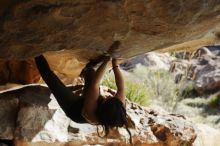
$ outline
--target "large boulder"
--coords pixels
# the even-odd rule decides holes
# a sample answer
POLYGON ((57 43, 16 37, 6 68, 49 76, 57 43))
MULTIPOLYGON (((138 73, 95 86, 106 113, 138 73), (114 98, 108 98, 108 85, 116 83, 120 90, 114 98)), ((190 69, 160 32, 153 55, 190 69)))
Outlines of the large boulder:
POLYGON ((147 53, 133 57, 133 58, 128 59, 122 64, 121 65, 124 70, 130 70, 134 69, 137 65, 142 65, 147 67, 151 69, 158 69, 169 70, 171 65, 172 61, 176 59, 177 58, 173 57, 168 53, 148 52, 150 53, 147 53))
POLYGON ((195 89, 201 94, 208 93, 212 93, 216 92, 220 90, 220 58, 213 58, 206 57, 199 59, 199 63, 194 63, 192 64, 193 72, 193 78, 195 81, 195 89))
MULTIPOLYGON (((15 146, 23 146, 21 145, 30 146, 41 145, 48 146, 52 145, 61 146, 65 145, 74 146, 98 144, 103 145, 124 145, 128 144, 129 138, 128 134, 125 129, 121 128, 111 130, 110 135, 104 138, 97 136, 96 126, 88 124, 79 124, 72 121, 63 113, 59 106, 47 87, 36 85, 25 86, 17 87, 17 89, 11 89, 6 91, 2 91, 0 100, 2 104, 11 105, 6 108, 1 108, 0 113, 2 115, 10 114, 10 117, 2 118, 0 125, 0 138, 11 140, 15 141, 15 146)), ((132 133, 133 141, 135 145, 143 145, 172 146, 180 146, 185 145, 192 146, 196 136, 193 124, 180 115, 176 115, 165 112, 158 112, 152 109, 148 109, 127 101, 127 112, 131 123, 130 129, 132 133)))
POLYGON ((192 59, 188 60, 179 60, 173 61, 173 63, 171 67, 171 71, 175 73, 177 78, 179 75, 184 76, 189 80, 192 80, 194 89, 200 94, 207 94, 214 93, 220 90, 220 50, 219 46, 207 46, 205 47, 200 48, 192 55, 192 59))

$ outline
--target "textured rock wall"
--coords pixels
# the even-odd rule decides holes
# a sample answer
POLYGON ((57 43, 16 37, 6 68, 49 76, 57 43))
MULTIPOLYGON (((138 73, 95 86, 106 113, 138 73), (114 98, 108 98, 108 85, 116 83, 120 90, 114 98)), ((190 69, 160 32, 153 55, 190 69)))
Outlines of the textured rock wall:
MULTIPOLYGON (((5 59, 0 61, 2 78, 1 76, 1 82, 14 82, 25 83, 36 82, 29 79, 9 79, 8 75, 9 71, 5 67, 4 62, 7 60, 24 59, 31 58, 42 53, 50 51, 46 56, 52 69, 56 71, 60 77, 68 78, 67 83, 71 83, 71 80, 78 75, 85 64, 89 60, 99 56, 108 52, 108 48, 112 45, 114 41, 120 41, 119 49, 113 51, 112 55, 117 57, 128 58, 132 56, 153 50, 169 51, 190 49, 194 49, 204 45, 211 44, 219 42, 220 3, 219 0, 210 0, 206 1, 194 0, 187 1, 177 0, 117 0, 52 0, 0 0, 0 58, 5 59)), ((23 68, 15 71, 18 76, 22 76, 23 72, 23 68)), ((16 68, 20 66, 18 62, 16 68)))
MULTIPOLYGON (((6 83, 27 84, 42 82, 42 80, 40 80, 40 75, 33 59, 19 60, 2 60, 1 58, 0 63, 0 75, 1 73, 0 80, 0 85, 5 85, 6 83)), ((80 73, 85 64, 83 60, 80 61, 73 57, 72 54, 67 51, 65 52, 53 53, 49 53, 45 54, 49 64, 50 64, 51 70, 54 70, 55 72, 59 77, 65 84, 71 84, 75 81, 74 80, 80 73)), ((0 89, 1 91, 1 86, 0 89)))
MULTIPOLYGON (((220 4, 219 0, 205 0, 207 1, 195 0, 186 1, 178 0, 124 0, 76 0, 72 1, 68 0, 30 0, 26 1, 10 0, 1 0, 0 23, 0 58, 24 58, 31 57, 47 51, 67 49, 72 50, 73 55, 85 59, 92 58, 106 52, 109 47, 114 41, 119 40, 121 44, 115 53, 123 57, 129 57, 138 54, 167 47, 172 45, 194 40, 194 47, 206 44, 212 44, 219 41, 219 22, 220 4)), ((188 48, 183 45, 182 49, 188 48)))
POLYGON ((22 60, 24 61, 16 60, 9 60, 11 61, 0 60, 0 75, 1 73, 0 81, 0 85, 8 83, 12 83, 25 84, 35 83, 39 81, 40 77, 40 76, 36 68, 35 64, 33 60, 22 60))

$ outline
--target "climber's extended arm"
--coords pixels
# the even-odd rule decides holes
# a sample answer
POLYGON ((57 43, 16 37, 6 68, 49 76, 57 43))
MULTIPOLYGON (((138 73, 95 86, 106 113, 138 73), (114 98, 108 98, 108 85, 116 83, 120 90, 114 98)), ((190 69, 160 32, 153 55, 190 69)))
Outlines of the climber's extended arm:
POLYGON ((97 107, 97 101, 99 97, 100 93, 99 92, 99 86, 102 78, 105 72, 107 66, 110 59, 111 58, 105 58, 105 59, 101 65, 97 70, 95 73, 95 74, 89 87, 85 94, 86 99, 85 100, 83 111, 84 115, 93 122, 96 122, 97 120, 95 115, 95 111, 97 107))
POLYGON ((118 63, 116 59, 113 59, 112 62, 113 69, 115 77, 116 84, 117 88, 117 91, 115 97, 119 98, 125 106, 125 99, 124 82, 122 74, 119 68, 118 63))

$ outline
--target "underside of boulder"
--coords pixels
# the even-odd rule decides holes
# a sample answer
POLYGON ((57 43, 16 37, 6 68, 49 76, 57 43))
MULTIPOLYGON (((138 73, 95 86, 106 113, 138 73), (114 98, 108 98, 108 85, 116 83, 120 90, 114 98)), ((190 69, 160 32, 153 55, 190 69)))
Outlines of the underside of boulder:
POLYGON ((111 50, 111 56, 119 58, 129 58, 136 55, 155 50, 166 52, 168 51, 196 49, 201 46, 219 43, 220 19, 220 4, 219 0, 211 0, 207 1, 195 0, 188 1, 176 0, 114 0, 52 0, 0 0, 0 65, 2 77, 0 85, 6 82, 14 82, 24 84, 36 82, 39 77, 36 73, 37 72, 34 64, 32 58, 40 54, 47 52, 45 55, 52 69, 58 73, 59 77, 66 77, 72 79, 76 77, 84 66, 86 62, 99 56, 108 54, 110 47, 116 42, 120 42, 119 46, 115 50, 111 50), (26 76, 25 78, 13 79, 18 74, 26 76), (25 64, 26 68, 20 68, 21 64, 25 64))
POLYGON ((2 0, 0 3, 1 7, 0 14, 0 58, 9 59, 20 59, 29 58, 40 54, 49 51, 69 50, 68 54, 77 58, 87 60, 106 53, 111 45, 116 41, 120 41, 121 43, 118 49, 114 51, 114 56, 126 58, 142 53, 165 48, 165 51, 168 51, 167 46, 176 45, 178 49, 189 49, 204 45, 218 43, 219 39, 220 1, 216 0, 203 1, 199 0, 184 1, 180 0, 124 0, 53 0, 2 0))

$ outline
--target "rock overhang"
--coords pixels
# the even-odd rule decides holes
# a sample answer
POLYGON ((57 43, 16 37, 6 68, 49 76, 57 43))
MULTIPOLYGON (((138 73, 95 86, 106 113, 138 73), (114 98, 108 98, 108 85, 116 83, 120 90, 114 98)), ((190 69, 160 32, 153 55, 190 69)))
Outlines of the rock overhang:
MULTIPOLYGON (((0 65, 5 66, 4 61, 7 60, 15 62, 22 60, 31 59, 40 54, 44 53, 52 69, 58 73, 60 77, 67 78, 71 80, 79 75, 80 71, 88 61, 106 53, 111 45, 116 41, 120 42, 118 49, 114 51, 115 56, 123 58, 128 58, 151 51, 159 50, 163 52, 179 50, 187 50, 196 49, 204 45, 214 44, 219 43, 220 18, 219 14, 220 10, 220 2, 215 0, 203 2, 196 0, 184 2, 180 0, 177 1, 149 0, 76 0, 72 1, 68 0, 2 0, 0 8, 0 65)), ((10 81, 8 72, 15 72, 10 70, 3 70, 6 77, 5 81, 10 81)), ((27 75, 25 72, 24 77, 33 73, 27 69, 27 75)))
POLYGON ((168 0, 169 1, 157 0, 152 1, 148 0, 98 0, 77 0, 73 1, 67 0, 56 0, 52 1, 46 0, 26 0, 20 1, 12 0, 10 1, 2 1, 0 16, 1 17, 0 28, 1 33, 0 36, 0 58, 9 59, 21 59, 30 58, 45 52, 50 51, 68 50, 74 56, 83 60, 87 60, 106 53, 107 49, 112 45, 114 41, 119 41, 122 43, 116 53, 123 57, 127 58, 139 54, 168 47, 175 44, 179 44, 183 43, 182 49, 189 48, 190 44, 195 47, 219 42, 219 23, 220 1, 213 0, 202 2, 198 0, 193 0, 185 2, 180 0, 176 1, 168 0))

